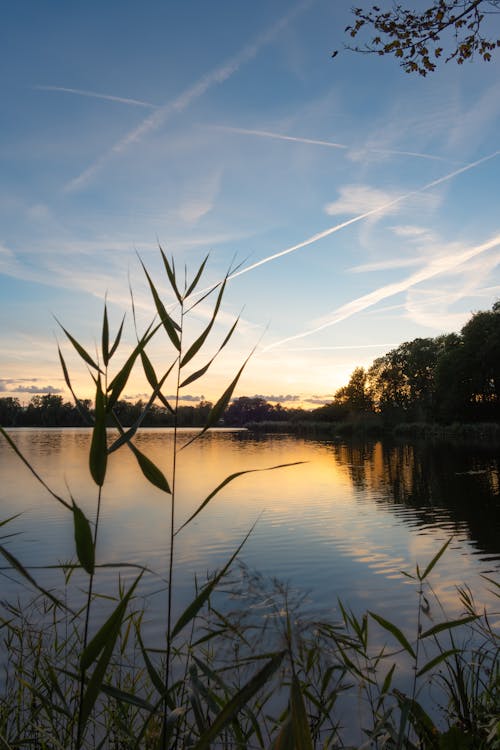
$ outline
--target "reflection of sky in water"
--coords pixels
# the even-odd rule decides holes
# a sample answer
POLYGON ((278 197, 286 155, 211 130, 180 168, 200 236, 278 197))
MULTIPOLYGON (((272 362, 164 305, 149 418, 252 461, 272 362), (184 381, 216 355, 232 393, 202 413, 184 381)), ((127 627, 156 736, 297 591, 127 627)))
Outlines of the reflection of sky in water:
MULTIPOLYGON (((478 576, 482 572, 499 573, 500 541, 495 551, 488 546, 488 537, 474 538, 466 510, 441 493, 448 483, 451 493, 461 486, 469 497, 477 490, 479 499, 487 481, 490 487, 488 524, 498 521, 498 464, 485 463, 486 472, 475 457, 469 474, 467 464, 444 478, 429 458, 416 456, 410 446, 384 450, 381 444, 354 447, 278 436, 255 440, 246 435, 225 432, 209 434, 179 454, 178 467, 177 526, 187 519, 214 487, 232 472, 303 460, 305 465, 245 475, 226 487, 176 539, 178 607, 185 603, 194 578, 223 564, 254 523, 259 520, 240 557, 251 567, 310 592, 311 607, 324 613, 335 611, 338 596, 356 610, 371 608, 402 623, 414 617, 416 599, 412 584, 399 571, 413 571, 417 560, 423 567, 452 533, 455 538, 432 575, 433 586, 447 610, 457 609, 455 585, 469 582, 481 602, 487 596, 478 576)), ((111 455, 103 496, 98 552, 99 561, 145 564, 165 577, 168 549, 170 498, 145 482, 130 451, 124 448, 111 455)), ((48 495, 2 440, 0 447, 2 519, 21 512, 22 516, 10 526, 21 534, 11 540, 10 548, 26 564, 43 565, 74 558, 70 513, 48 495)), ((39 431, 26 429, 12 432, 21 449, 52 488, 68 498, 68 490, 92 519, 94 513, 97 491, 89 477, 87 456, 90 434, 87 430, 39 431)), ((139 447, 170 476, 172 439, 169 430, 143 431, 136 440, 139 447)), ((117 577, 116 568, 99 572, 99 586, 114 589, 117 577)), ((160 578, 150 576, 143 586, 144 594, 163 587, 160 578)), ((47 583, 54 574, 39 571, 36 575, 47 583)))

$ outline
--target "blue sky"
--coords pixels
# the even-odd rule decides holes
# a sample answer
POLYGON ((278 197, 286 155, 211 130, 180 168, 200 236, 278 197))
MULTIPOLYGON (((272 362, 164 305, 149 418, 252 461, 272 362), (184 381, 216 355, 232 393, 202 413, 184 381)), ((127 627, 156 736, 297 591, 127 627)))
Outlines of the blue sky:
MULTIPOLYGON (((62 339, 54 315, 92 352, 99 339, 103 300, 107 297, 112 327, 128 311, 123 356, 133 337, 128 286, 130 277, 140 327, 147 325, 154 313, 137 256, 138 252, 162 290, 166 290, 158 252, 158 241, 179 267, 194 270, 209 250, 206 284, 219 280, 231 263, 242 263, 241 272, 228 285, 223 313, 208 351, 214 351, 231 321, 243 308, 239 330, 202 385, 195 383, 187 395, 215 399, 254 345, 258 346, 242 378, 238 392, 312 406, 329 400, 357 365, 365 365, 402 341, 459 330, 474 310, 487 309, 500 297, 500 228, 499 187, 500 63, 446 64, 426 79, 406 75, 393 61, 343 50, 344 28, 350 21, 350 2, 326 0, 206 3, 200 0, 61 4, 28 0, 2 8, 2 117, 0 121, 0 396, 15 395, 25 402, 35 393, 66 392, 57 357, 56 337, 61 341, 80 395, 91 395, 91 380, 62 339)), ((137 398, 146 392, 144 378, 137 372, 128 385, 127 396, 137 398)), ((194 312, 191 333, 206 324, 209 306, 202 303, 194 312)), ((152 347, 160 371, 170 358, 165 340, 152 347)))

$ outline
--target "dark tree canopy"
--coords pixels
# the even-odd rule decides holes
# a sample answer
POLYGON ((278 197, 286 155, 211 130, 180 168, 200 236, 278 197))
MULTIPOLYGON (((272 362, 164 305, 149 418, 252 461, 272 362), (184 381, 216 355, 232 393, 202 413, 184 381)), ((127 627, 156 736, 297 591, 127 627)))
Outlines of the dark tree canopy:
POLYGON ((440 57, 446 61, 454 60, 460 65, 476 56, 486 61, 490 60, 494 51, 500 46, 500 40, 488 32, 488 18, 493 14, 500 12, 500 0, 437 0, 422 10, 414 10, 401 3, 391 3, 387 9, 375 5, 365 8, 353 7, 354 23, 345 29, 351 38, 357 40, 367 35, 366 40, 360 45, 348 46, 356 51, 381 55, 393 55, 407 73, 416 72, 423 76, 434 71, 440 57))

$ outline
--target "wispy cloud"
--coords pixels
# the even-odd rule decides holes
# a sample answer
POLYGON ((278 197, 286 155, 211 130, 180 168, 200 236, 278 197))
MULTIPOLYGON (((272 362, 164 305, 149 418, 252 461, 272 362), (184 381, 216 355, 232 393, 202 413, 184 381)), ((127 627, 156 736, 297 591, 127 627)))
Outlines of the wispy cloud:
POLYGON ((415 285, 441 274, 450 271, 473 258, 500 245, 500 235, 496 235, 485 243, 468 250, 443 256, 430 261, 426 266, 403 280, 383 286, 367 294, 346 303, 330 313, 325 320, 310 330, 287 337, 265 347, 262 351, 269 351, 285 343, 312 335, 332 326, 373 305, 387 298, 406 291, 415 285))
POLYGON ((236 134, 247 135, 318 146, 344 150, 348 150, 350 158, 359 162, 366 153, 376 153, 384 155, 391 155, 406 156, 430 160, 446 162, 451 162, 447 158, 431 154, 409 151, 367 147, 362 149, 357 149, 351 145, 336 142, 297 136, 293 136, 264 130, 242 128, 227 126, 214 126, 215 129, 236 134))
POLYGON ((158 106, 146 101, 122 97, 90 91, 58 86, 41 85, 33 87, 35 90, 44 91, 62 92, 76 95, 104 100, 124 104, 151 109, 157 109, 158 106))
POLYGON ((123 152, 131 145, 138 142, 148 134, 159 128, 173 115, 181 113, 191 104, 213 87, 226 81, 239 70, 241 66, 255 58, 261 48, 270 43, 279 32, 291 22, 293 18, 310 6, 312 0, 301 0, 291 11, 269 27, 250 43, 246 45, 234 56, 202 77, 173 100, 159 107, 136 127, 114 144, 112 148, 66 185, 66 191, 76 190, 87 184, 102 168, 112 157, 123 152))
POLYGON ((364 212, 371 210, 375 210, 377 215, 384 213, 394 212, 398 210, 398 196, 394 193, 392 193, 368 186, 369 185, 349 185, 341 187, 339 197, 336 201, 329 203, 325 206, 325 212, 329 215, 336 216, 334 215, 364 212), (381 206, 387 206, 385 211, 381 210, 381 206))
POLYGON ((315 243, 355 223, 359 222, 380 212, 386 211, 396 205, 410 198, 418 195, 428 190, 454 178, 459 175, 477 167, 482 164, 496 157, 500 154, 500 149, 490 154, 426 184, 421 187, 404 194, 388 202, 369 210, 327 229, 315 234, 303 241, 278 252, 268 256, 232 274, 229 278, 233 279, 267 263, 315 243))

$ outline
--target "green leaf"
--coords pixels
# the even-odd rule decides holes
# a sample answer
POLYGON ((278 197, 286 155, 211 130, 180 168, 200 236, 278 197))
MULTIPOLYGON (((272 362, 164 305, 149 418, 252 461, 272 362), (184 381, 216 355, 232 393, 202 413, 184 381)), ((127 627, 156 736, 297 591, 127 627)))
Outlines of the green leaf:
POLYGON ((165 693, 165 686, 163 681, 153 664, 145 647, 141 636, 139 627, 136 627, 136 632, 139 644, 146 667, 151 681, 154 686, 160 695, 162 697, 165 693))
POLYGON ((164 264, 170 284, 179 303, 182 304, 183 299, 178 289, 177 285, 175 272, 175 268, 172 260, 172 267, 170 264, 163 250, 160 245, 160 250, 164 264))
POLYGON ((102 486, 104 482, 107 465, 106 413, 105 400, 101 385, 101 381, 99 376, 97 383, 95 402, 95 421, 92 436, 89 458, 89 466, 92 477, 98 486, 102 486))
POLYGON ((119 602, 115 609, 91 640, 86 647, 81 655, 80 664, 81 670, 86 671, 98 657, 101 652, 111 643, 113 648, 121 626, 126 610, 129 601, 143 574, 142 571, 135 580, 124 597, 119 602))
POLYGON ((108 394, 107 407, 108 412, 111 410, 118 400, 127 382, 133 367, 138 356, 157 331, 158 327, 154 328, 151 332, 151 326, 149 326, 145 333, 134 349, 121 369, 108 386, 107 390, 108 394))
POLYGON ((478 619, 478 615, 470 615, 465 617, 455 620, 443 622, 435 625, 431 628, 421 634, 420 638, 422 639, 436 634, 445 630, 450 630, 478 619))
POLYGON ((44 488, 48 491, 50 495, 69 510, 72 510, 71 505, 61 497, 51 490, 51 489, 35 470, 23 455, 6 431, 0 426, 0 433, 7 441, 11 447, 28 469, 44 488))
POLYGON ((425 580, 428 575, 434 567, 444 553, 452 540, 452 536, 440 549, 430 562, 425 569, 423 574, 418 576, 420 581, 425 580))
POLYGON ((224 567, 209 581, 195 598, 182 613, 174 627, 171 635, 172 639, 195 617, 201 608, 209 598, 212 592, 226 573, 246 542, 253 530, 254 524, 224 567))
POLYGON ((77 556, 80 563, 86 572, 90 575, 94 574, 95 564, 95 549, 89 522, 80 508, 79 508, 73 500, 74 533, 77 556))
POLYGON ((146 479, 155 486, 168 494, 172 493, 166 478, 160 469, 132 443, 128 442, 130 448, 134 454, 141 470, 146 479))
POLYGON ((266 467, 258 469, 244 470, 234 473, 225 478, 205 499, 196 510, 177 530, 174 535, 178 534, 184 527, 188 525, 219 492, 227 485, 242 475, 259 472, 269 471, 299 465, 305 463, 304 461, 300 461, 277 465, 270 467, 266 467))
POLYGON ((61 328, 64 332, 82 359, 90 366, 98 372, 102 372, 99 367, 90 355, 86 351, 78 342, 62 325, 56 318, 56 321, 61 328))
POLYGON ((206 750, 210 747, 210 743, 215 739, 238 712, 246 706, 248 702, 269 680, 279 667, 287 651, 280 651, 246 683, 227 703, 208 728, 201 736, 198 741, 194 746, 192 750, 206 750))
POLYGON ((235 377, 229 386, 217 402, 212 408, 208 416, 205 426, 190 440, 184 444, 183 449, 185 448, 200 437, 211 427, 217 424, 228 405, 234 391, 244 369, 255 349, 254 347, 246 359, 235 377))
POLYGON ((70 612, 71 612, 71 609, 52 594, 44 588, 40 586, 18 559, 8 550, 2 545, 0 545, 0 553, 14 569, 24 577, 33 586, 47 597, 57 606, 70 612))
POLYGON ((428 662, 418 671, 416 676, 418 677, 424 674, 435 667, 440 663, 447 660, 449 657, 462 652, 458 649, 451 649, 441 653, 437 656, 428 662))
POLYGON ((160 390, 163 383, 175 364, 174 362, 163 377, 161 381, 158 381, 154 368, 145 351, 141 350, 141 359, 146 377, 149 383, 154 390, 155 395, 168 410, 172 413, 175 411, 168 401, 163 395, 160 390))
POLYGON ((183 367, 196 355, 203 345, 211 330, 216 319, 220 306, 226 285, 227 279, 225 279, 221 286, 213 311, 212 316, 208 324, 204 330, 191 346, 183 357, 180 363, 180 367, 183 367))
POLYGON ((59 346, 58 347, 59 357, 63 372, 66 384, 72 395, 76 406, 78 410, 84 421, 87 425, 91 425, 92 421, 88 410, 84 408, 80 400, 76 395, 74 391, 69 377, 69 373, 66 364, 59 346))
POLYGON ((156 707, 136 694, 130 693, 109 684, 101 684, 101 691, 106 694, 123 703, 126 703, 145 710, 151 713, 156 713, 157 711, 156 707))
POLYGON ((313 750, 313 744, 303 696, 300 684, 295 674, 292 679, 290 705, 293 738, 296 748, 300 748, 300 750, 313 750))
POLYGON ((230 339, 239 321, 240 317, 239 315, 234 322, 224 340, 214 355, 204 367, 193 373, 180 383, 180 388, 184 387, 198 379, 204 375, 220 352, 225 346, 230 339))
POLYGON ((119 345, 121 338, 125 319, 125 315, 124 315, 121 322, 117 335, 109 353, 109 358, 110 360, 113 356, 119 345))
POLYGON ((104 365, 107 366, 109 361, 109 326, 107 312, 107 307, 105 303, 104 310, 103 318, 102 335, 102 353, 104 365))
POLYGON ((412 657, 412 658, 416 659, 416 655, 412 647, 402 632, 397 626, 378 615, 370 611, 369 613, 374 620, 382 627, 393 635, 399 642, 403 647, 412 657))
POLYGON ((193 280, 185 293, 185 297, 189 297, 196 287, 201 277, 209 257, 209 254, 207 254, 196 274, 193 280))
POLYGON ((142 261, 140 261, 149 283, 150 288, 157 311, 161 321, 172 343, 177 351, 180 351, 181 347, 180 340, 176 329, 179 329, 179 327, 168 314, 148 273, 142 261))

